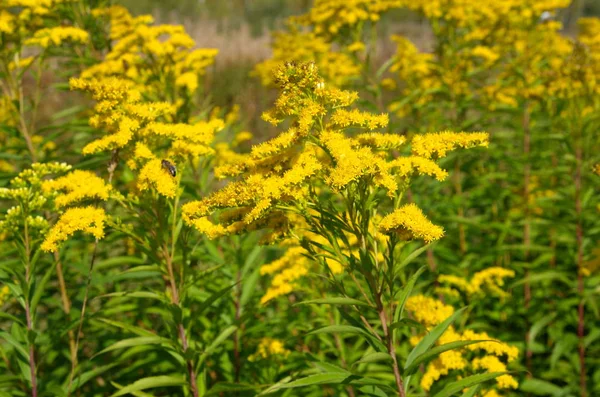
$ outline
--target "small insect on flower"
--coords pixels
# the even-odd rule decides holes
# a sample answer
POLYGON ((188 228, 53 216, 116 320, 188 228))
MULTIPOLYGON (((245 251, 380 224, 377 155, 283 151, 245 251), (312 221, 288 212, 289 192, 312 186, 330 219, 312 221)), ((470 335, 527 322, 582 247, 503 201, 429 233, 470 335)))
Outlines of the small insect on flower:
POLYGON ((177 172, 176 168, 170 161, 166 160, 163 159, 161 162, 162 167, 168 171, 171 176, 175 177, 177 172))

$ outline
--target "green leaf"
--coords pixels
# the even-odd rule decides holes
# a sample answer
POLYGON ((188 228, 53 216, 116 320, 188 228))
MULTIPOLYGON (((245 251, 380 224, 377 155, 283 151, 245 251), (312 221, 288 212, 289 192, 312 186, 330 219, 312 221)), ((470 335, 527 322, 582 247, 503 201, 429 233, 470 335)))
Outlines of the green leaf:
POLYGON ((329 297, 331 298, 326 298, 310 300, 297 303, 294 305, 319 304, 342 305, 346 305, 367 306, 372 307, 367 303, 356 299, 344 297, 329 297))
POLYGON ((474 375, 467 377, 455 382, 453 382, 447 385, 440 392, 436 393, 433 397, 449 397, 453 396, 458 393, 462 390, 482 383, 496 378, 502 375, 507 374, 507 372, 493 372, 491 373, 486 373, 474 375))
POLYGON ((245 391, 256 390, 257 386, 249 384, 239 383, 222 382, 214 385, 204 396, 219 395, 229 395, 226 393, 232 393, 245 391))
POLYGON ((117 297, 125 297, 140 298, 144 298, 155 299, 162 302, 168 302, 164 295, 159 294, 155 292, 149 291, 125 291, 123 292, 115 292, 102 295, 95 297, 94 299, 106 298, 117 297))
POLYGON ((417 249, 410 254, 396 267, 395 266, 395 271, 396 271, 405 267, 406 266, 413 260, 426 250, 431 246, 431 243, 417 249))
POLYGON ((461 308, 463 309, 458 310, 445 320, 432 329, 429 333, 424 336, 408 355, 404 368, 405 370, 411 366, 416 359, 418 357, 425 353, 439 338, 454 321, 463 313, 466 308, 461 308))
POLYGON ((368 338, 379 346, 382 351, 386 349, 385 345, 374 336, 368 332, 361 328, 353 326, 347 325, 331 325, 315 330, 311 331, 306 335, 329 334, 342 333, 363 335, 368 338))
POLYGON ((34 316, 38 304, 44 291, 46 283, 48 282, 55 269, 57 262, 55 262, 51 267, 50 265, 41 280, 35 286, 35 290, 31 300, 30 307, 31 312, 34 316))
POLYGON ((447 351, 456 349, 464 347, 470 345, 483 342, 495 342, 492 340, 470 340, 468 341, 456 341, 441 345, 433 348, 429 350, 415 358, 413 362, 407 367, 406 366, 403 374, 408 375, 412 375, 418 369, 419 365, 437 357, 442 353, 447 351))
POLYGON ((0 339, 3 339, 11 345, 16 349, 18 353, 20 353, 27 362, 28 362, 29 358, 28 352, 27 352, 26 348, 21 345, 12 335, 4 331, 0 331, 0 339))
POLYGON ((518 389, 528 393, 532 393, 536 395, 548 396, 549 395, 554 396, 558 396, 563 393, 563 389, 560 387, 554 384, 544 380, 533 378, 529 378, 522 381, 518 389))
POLYGON ((142 336, 154 336, 156 335, 152 332, 139 327, 120 322, 111 320, 104 318, 95 318, 90 321, 99 321, 104 323, 110 325, 120 328, 135 334, 142 336))
POLYGON ((545 271, 547 272, 536 273, 515 282, 510 286, 511 289, 526 283, 527 282, 533 284, 544 281, 559 281, 563 283, 568 286, 572 286, 572 282, 566 273, 557 271, 545 271))
POLYGON ((402 319, 404 308, 407 300, 410 295, 419 276, 424 271, 426 267, 422 266, 411 276, 406 285, 402 291, 398 299, 398 304, 395 311, 393 321, 395 323, 402 319))
POLYGON ((203 352, 200 361, 201 362, 207 357, 214 352, 219 345, 229 337, 232 333, 236 331, 238 327, 232 325, 227 328, 220 333, 215 339, 203 352))
POLYGON ((532 345, 534 343, 535 339, 541 330, 545 328, 551 321, 553 321, 556 316, 556 312, 554 314, 543 317, 534 323, 531 327, 528 336, 528 345, 532 345))
POLYGON ((25 324, 23 321, 16 317, 8 313, 1 311, 0 312, 0 319, 5 319, 13 321, 22 325, 25 326, 25 324))
POLYGON ((364 356, 359 360, 352 364, 353 367, 360 364, 370 363, 384 361, 391 361, 392 357, 387 353, 383 352, 374 352, 367 354, 364 356))
POLYGON ((238 283, 235 283, 220 290, 212 294, 211 296, 201 303, 199 307, 194 312, 194 316, 199 316, 203 311, 207 309, 216 301, 220 298, 228 293, 231 289, 235 287, 238 283))
POLYGON ((361 385, 372 385, 381 387, 391 391, 388 385, 384 382, 374 379, 362 377, 346 373, 336 372, 332 373, 325 373, 312 375, 293 381, 289 382, 289 377, 263 391, 259 396, 275 392, 281 389, 286 389, 302 387, 321 384, 338 384, 361 385))
MULTIPOLYGON (((98 367, 97 367, 89 371, 85 372, 78 376, 73 379, 70 390, 71 394, 73 392, 85 384, 90 380, 95 378, 101 374, 107 371, 118 365, 118 363, 114 363, 98 367)), ((66 389, 68 385, 66 383, 63 388, 66 389)))
POLYGON ((170 339, 157 336, 143 336, 139 337, 121 340, 117 342, 95 354, 92 358, 110 351, 131 347, 137 346, 162 345, 167 345, 175 348, 173 341, 170 340, 170 339))
POLYGON ((481 385, 475 385, 477 386, 471 387, 462 394, 462 397, 474 397, 481 387, 481 385))
POLYGON ((130 393, 148 389, 160 387, 177 386, 185 386, 187 383, 186 379, 180 376, 155 376, 141 379, 123 388, 117 392, 111 395, 111 397, 115 397, 124 395, 130 393))

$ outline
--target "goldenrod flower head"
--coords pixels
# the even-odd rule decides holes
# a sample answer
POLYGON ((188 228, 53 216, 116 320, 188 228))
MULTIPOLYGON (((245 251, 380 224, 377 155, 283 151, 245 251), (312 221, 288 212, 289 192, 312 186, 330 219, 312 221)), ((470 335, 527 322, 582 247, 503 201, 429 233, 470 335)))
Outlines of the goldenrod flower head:
POLYGON ((152 188, 156 189, 158 193, 168 198, 172 198, 175 197, 177 186, 177 179, 170 174, 168 170, 163 167, 160 159, 154 159, 147 162, 142 168, 138 177, 138 188, 142 191, 147 190, 152 188))
POLYGON ((25 45, 38 46, 45 48, 52 46, 60 46, 63 42, 68 40, 77 43, 84 43, 88 41, 90 35, 86 31, 76 27, 64 26, 56 26, 58 27, 47 28, 36 31, 33 36, 25 41, 25 45))
POLYGON ((515 272, 512 270, 499 267, 490 267, 474 274, 470 283, 470 293, 476 294, 477 293, 481 293, 484 287, 493 294, 500 297, 506 297, 507 293, 500 288, 504 285, 504 278, 511 278, 515 276, 515 272))
POLYGON ((67 240, 70 235, 77 231, 81 231, 91 234, 97 239, 103 238, 104 234, 104 223, 106 216, 104 210, 90 206, 85 207, 75 207, 67 209, 60 217, 57 222, 50 230, 41 246, 42 250, 50 252, 55 252, 58 248, 59 244, 67 240))
POLYGON ((395 134, 388 134, 373 132, 367 133, 362 133, 355 136, 354 138, 359 144, 371 147, 375 149, 384 150, 398 149, 404 145, 407 139, 403 136, 395 134))
POLYGON ((389 169, 394 171, 394 175, 403 178, 409 178, 415 173, 422 175, 427 175, 436 178, 436 180, 441 181, 445 180, 448 175, 448 172, 439 167, 435 162, 427 158, 416 156, 407 156, 405 157, 398 157, 397 159, 390 161, 387 165, 389 169))
POLYGON ((416 321, 424 325, 425 327, 430 328, 440 323, 449 317, 454 313, 454 309, 451 305, 446 305, 440 301, 433 298, 422 295, 416 295, 408 298, 406 305, 406 309, 412 314, 416 321))
POLYGON ((22 171, 14 178, 10 182, 10 188, 0 188, 0 199, 8 199, 16 202, 16 204, 8 209, 0 221, 0 232, 5 231, 10 233, 10 235, 18 235, 17 230, 22 228, 25 224, 31 229, 43 233, 48 226, 47 222, 42 216, 42 211, 48 210, 54 194, 43 190, 42 185, 46 177, 53 174, 61 174, 71 169, 71 166, 64 163, 55 163, 33 163, 30 168, 22 171), (39 211, 39 215, 35 214, 39 211))
POLYGON ((338 0, 316 0, 308 12, 304 15, 294 18, 294 20, 303 25, 312 26, 316 34, 329 38, 335 37, 342 29, 353 29, 363 23, 371 21, 377 21, 383 13, 393 8, 398 8, 403 6, 403 0, 354 0, 350 1, 338 0))
POLYGON ((288 357, 291 352, 284 347, 284 343, 280 340, 267 337, 262 338, 259 344, 255 353, 249 356, 249 361, 257 361, 263 359, 270 359, 274 357, 274 355, 276 359, 284 359, 288 357))
POLYGON ((66 193, 60 193, 55 199, 55 203, 58 208, 64 207, 84 200, 91 199, 107 200, 111 186, 105 184, 104 180, 95 175, 93 172, 80 170, 76 170, 64 176, 54 180, 43 181, 42 188, 45 192, 56 192, 63 191, 66 193))
POLYGON ((489 354, 499 357, 506 356, 508 363, 513 361, 519 356, 519 351, 517 347, 509 345, 496 339, 491 337, 485 332, 478 333, 471 330, 465 330, 462 334, 460 340, 491 340, 488 342, 482 342, 466 346, 466 349, 473 351, 483 350, 489 354))
POLYGON ((379 225, 380 231, 387 234, 394 233, 398 233, 403 239, 422 239, 427 243, 440 239, 444 233, 442 228, 431 223, 425 216, 421 210, 413 203, 404 206, 385 216, 381 221, 379 225))
MULTIPOLYGON (((471 363, 474 369, 485 369, 489 372, 506 372, 507 368, 505 364, 498 359, 497 357, 488 355, 481 358, 475 358, 471 363)), ((510 388, 515 389, 518 387, 518 382, 510 375, 500 375, 496 380, 498 387, 502 389, 506 389, 510 388)))
POLYGON ((325 180, 332 187, 337 190, 344 188, 350 183, 366 176, 373 177, 376 184, 385 188, 392 196, 398 187, 394 178, 388 171, 386 162, 367 147, 362 147, 352 139, 345 137, 341 132, 325 131, 319 137, 326 150, 334 160, 333 166, 329 169, 325 180), (359 146, 355 150, 354 146, 359 146))
POLYGON ((420 135, 416 135, 411 142, 411 149, 413 154, 419 156, 427 158, 442 158, 446 156, 448 152, 457 148, 470 148, 476 146, 480 146, 487 147, 489 143, 489 134, 485 133, 466 133, 442 132, 440 133, 432 133, 420 135))
POLYGON ((380 115, 376 115, 369 113, 360 111, 356 109, 349 110, 343 109, 337 109, 330 118, 329 123, 333 126, 346 127, 351 126, 364 127, 371 130, 379 128, 383 128, 387 126, 389 121, 389 116, 384 113, 380 115))
POLYGON ((287 32, 280 32, 274 33, 272 42, 273 54, 272 58, 256 65, 253 74, 260 77, 262 84, 266 86, 276 85, 276 79, 272 72, 283 62, 314 62, 319 69, 324 81, 318 84, 322 86, 326 83, 336 87, 342 87, 359 76, 362 70, 362 65, 351 56, 351 50, 341 52, 326 39, 317 35, 313 32, 302 31, 292 24, 287 32))
POLYGON ((1 288, 0 289, 0 307, 5 303, 10 295, 10 290, 8 286, 6 285, 5 285, 1 288))

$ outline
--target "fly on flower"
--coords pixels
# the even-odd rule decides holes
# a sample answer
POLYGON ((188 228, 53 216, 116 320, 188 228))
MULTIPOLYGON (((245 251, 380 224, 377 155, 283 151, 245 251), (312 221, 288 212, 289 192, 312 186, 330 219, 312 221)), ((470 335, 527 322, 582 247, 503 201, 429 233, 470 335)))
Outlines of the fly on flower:
POLYGON ((176 168, 170 161, 163 159, 161 162, 162 167, 168 171, 171 176, 175 177, 176 175, 176 168))

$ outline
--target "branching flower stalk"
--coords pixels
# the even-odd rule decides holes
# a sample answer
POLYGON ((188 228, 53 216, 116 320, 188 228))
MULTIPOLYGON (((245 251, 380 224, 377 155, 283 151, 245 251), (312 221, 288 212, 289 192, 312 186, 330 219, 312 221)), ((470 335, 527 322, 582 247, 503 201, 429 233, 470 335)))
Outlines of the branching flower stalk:
MULTIPOLYGON (((25 262, 25 284, 27 288, 24 295, 26 320, 28 333, 33 332, 34 328, 33 319, 33 314, 31 311, 31 303, 29 297, 30 295, 29 290, 31 286, 31 250, 29 230, 27 220, 24 223, 24 230, 25 262)), ((37 397, 38 393, 37 388, 36 361, 35 360, 35 350, 33 341, 28 340, 29 348, 29 362, 31 381, 31 387, 32 397, 37 397)), ((27 214, 26 209, 23 208, 24 213, 27 214)))

